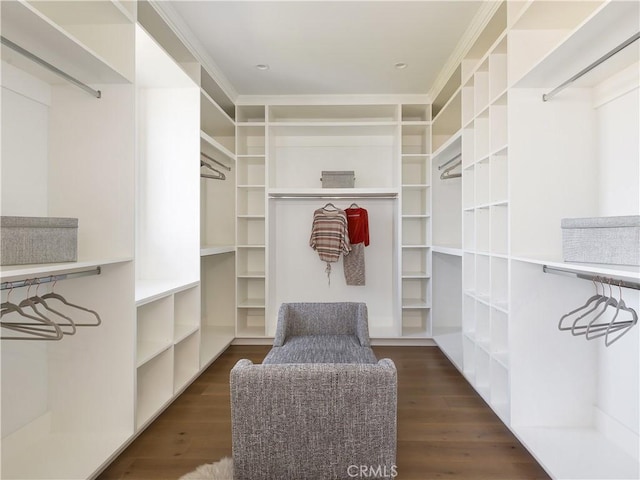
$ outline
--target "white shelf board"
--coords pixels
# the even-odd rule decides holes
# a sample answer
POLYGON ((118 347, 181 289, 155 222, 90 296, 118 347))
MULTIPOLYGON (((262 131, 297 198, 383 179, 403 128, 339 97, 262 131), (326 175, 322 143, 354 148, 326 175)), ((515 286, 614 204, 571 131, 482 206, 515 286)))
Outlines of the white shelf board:
POLYGON ((201 89, 201 101, 204 101, 210 108, 205 109, 203 104, 202 106, 203 110, 207 110, 211 113, 208 114, 209 120, 220 128, 230 129, 232 134, 234 133, 235 123, 233 120, 217 103, 202 87, 201 89), (215 112, 213 114, 211 108, 215 112))
POLYGON ((509 356, 508 352, 501 352, 497 353, 493 353, 492 356, 501 366, 508 370, 509 368, 509 356))
POLYGON ((455 256, 462 257, 462 250, 460 246, 433 245, 431 250, 435 253, 445 254, 455 256))
POLYGON ((265 337, 265 326, 255 326, 251 327, 244 326, 238 327, 237 334, 237 338, 260 338, 265 337))
MULTIPOLYGON (((26 2, 12 1, 2 3, 2 35, 37 56, 84 83, 97 84, 130 83, 130 80, 126 78, 104 59, 77 40, 26 2)), ((36 76, 46 82, 52 84, 65 84, 67 81, 3 45, 2 50, 2 59, 36 76)))
POLYGON ((186 325, 176 324, 174 328, 174 344, 178 344, 195 333, 199 330, 199 325, 186 325))
MULTIPOLYGON (((397 122, 393 121, 273 121, 268 123, 270 127, 300 127, 311 128, 334 127, 346 128, 351 127, 397 127, 397 122)), ((431 123, 425 123, 425 126, 431 123)))
MULTIPOLYGON (((402 326, 402 338, 431 338, 427 329, 422 327, 410 327, 402 326)), ((397 337, 397 335, 394 336, 397 337)))
POLYGON ((242 272, 238 272, 237 277, 240 278, 266 278, 266 275, 264 271, 240 271, 242 272))
POLYGON ((606 439, 604 435, 592 428, 562 428, 540 427, 524 427, 516 426, 511 428, 521 442, 525 445, 547 472, 554 478, 569 479, 616 479, 640 479, 640 465, 637 460, 606 439))
POLYGON ((389 196, 393 197, 397 197, 398 193, 398 188, 309 188, 305 189, 291 188, 273 188, 268 190, 268 194, 270 198, 290 197, 329 198, 366 198, 385 197, 389 196))
MULTIPOLYGON (((560 85, 638 31, 638 19, 640 15, 640 3, 633 1, 608 2, 571 33, 552 51, 543 58, 520 79, 517 79, 513 86, 520 87, 555 87, 560 85)), ((600 83, 613 74, 639 61, 637 45, 633 45, 621 51, 587 74, 573 83, 573 87, 590 87, 600 83)))
POLYGON ((199 285, 199 281, 187 282, 183 282, 176 280, 136 280, 135 295, 136 306, 140 306, 158 299, 199 285))
POLYGON ((239 299, 238 301, 237 308, 264 308, 266 307, 266 303, 264 299, 239 299))
MULTIPOLYGON (((204 131, 201 131, 200 134, 201 140, 205 142, 206 146, 203 150, 212 149, 214 152, 204 152, 215 158, 217 155, 221 155, 231 163, 235 163, 236 158, 235 154, 204 131)), ((217 160, 221 160, 220 158, 216 158, 217 160)))
POLYGON ((434 152, 431 155, 435 163, 441 163, 436 161, 442 156, 443 162, 449 160, 460 152, 462 147, 462 128, 455 133, 434 152))
POLYGON ((507 301, 500 302, 492 301, 491 303, 491 307, 499 311, 508 315, 509 313, 509 305, 507 301))
POLYGON ((577 273, 581 273, 626 279, 633 281, 640 281, 640 266, 631 266, 603 264, 575 263, 564 262, 561 260, 530 256, 512 256, 512 260, 528 263, 530 263, 568 270, 577 273))
POLYGON ((206 245, 201 247, 200 254, 201 257, 221 254, 235 252, 236 250, 235 245, 206 245))
POLYGON ((154 342, 149 341, 147 342, 139 342, 137 346, 137 359, 136 366, 140 367, 153 359, 165 351, 173 346, 173 342, 169 341, 163 342, 158 341, 154 342))
POLYGON ((420 299, 406 298, 402 298, 402 309, 427 309, 431 308, 430 303, 424 300, 420 299))
POLYGON ((402 274, 402 278, 405 279, 427 279, 431 278, 430 274, 426 272, 403 272, 402 274))
POLYGON ((40 264, 5 266, 0 267, 0 280, 3 282, 14 281, 27 278, 38 277, 53 275, 59 275, 94 268, 101 266, 129 262, 134 259, 128 257, 126 258, 106 258, 92 259, 75 262, 40 264))
POLYGON ((2 439, 2 478, 45 479, 53 478, 76 479, 93 478, 100 466, 133 436, 133 424, 131 431, 126 431, 74 432, 51 432, 51 414, 45 414, 16 432, 2 439), (69 452, 73 452, 73 461, 70 461, 69 452))

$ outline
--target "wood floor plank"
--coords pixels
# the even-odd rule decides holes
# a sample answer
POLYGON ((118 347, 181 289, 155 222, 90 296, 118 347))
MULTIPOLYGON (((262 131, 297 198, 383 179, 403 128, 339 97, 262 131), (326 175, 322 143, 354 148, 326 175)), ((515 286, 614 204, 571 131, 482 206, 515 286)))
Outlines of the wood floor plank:
MULTIPOLYGON (((424 480, 439 479, 462 480, 540 480, 550 478, 437 347, 405 347, 375 346, 374 351, 378 358, 392 358, 398 370, 398 429, 397 480, 424 480)), ((211 463, 231 454, 231 429, 229 372, 238 360, 245 357, 259 364, 269 350, 270 346, 231 346, 99 476, 97 480, 173 480, 205 463, 211 463)))

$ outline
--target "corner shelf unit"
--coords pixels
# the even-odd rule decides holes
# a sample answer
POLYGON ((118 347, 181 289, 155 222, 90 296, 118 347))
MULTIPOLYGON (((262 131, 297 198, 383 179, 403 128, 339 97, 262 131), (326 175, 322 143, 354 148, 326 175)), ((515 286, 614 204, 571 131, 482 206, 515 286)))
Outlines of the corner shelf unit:
POLYGON ((266 220, 267 156, 266 106, 262 105, 237 105, 236 110, 236 139, 237 165, 236 200, 237 204, 236 223, 237 252, 236 257, 236 283, 237 295, 235 328, 237 337, 262 337, 266 335, 266 309, 267 287, 266 273, 267 269, 266 240, 268 230, 266 220))
POLYGON ((402 190, 401 225, 402 250, 401 255, 401 327, 400 336, 405 337, 429 337, 431 333, 431 157, 431 104, 401 104, 401 186, 402 190))

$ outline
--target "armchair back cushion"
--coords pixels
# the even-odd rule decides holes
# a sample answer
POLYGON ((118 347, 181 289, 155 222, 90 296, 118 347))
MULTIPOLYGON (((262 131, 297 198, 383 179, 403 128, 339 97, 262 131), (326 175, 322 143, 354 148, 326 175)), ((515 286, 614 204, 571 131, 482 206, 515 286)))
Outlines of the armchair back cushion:
POLYGON ((325 303, 283 303, 280 308, 278 316, 278 322, 273 346, 279 347, 283 346, 287 338, 295 336, 334 335, 353 335, 357 337, 361 346, 370 346, 370 341, 368 329, 368 315, 366 303, 348 302, 325 303))

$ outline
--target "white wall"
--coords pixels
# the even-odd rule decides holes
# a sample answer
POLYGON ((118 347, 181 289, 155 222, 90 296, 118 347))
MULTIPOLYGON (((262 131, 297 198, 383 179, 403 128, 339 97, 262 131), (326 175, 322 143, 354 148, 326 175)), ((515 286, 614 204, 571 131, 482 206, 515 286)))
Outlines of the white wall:
MULTIPOLYGON (((274 229, 275 241, 270 245, 269 274, 270 283, 269 288, 273 293, 273 301, 269 304, 275 308, 268 321, 268 334, 273 336, 275 329, 275 314, 279 305, 284 302, 317 302, 346 301, 367 303, 371 336, 376 336, 376 329, 390 330, 394 324, 394 299, 396 272, 394 241, 396 237, 394 217, 396 199, 355 199, 359 207, 367 209, 369 216, 370 244, 365 250, 366 286, 347 286, 345 281, 342 256, 337 263, 331 263, 330 286, 325 271, 326 265, 309 245, 314 210, 323 207, 328 201, 317 199, 271 199, 273 219, 270 223, 270 228, 274 229)), ((333 200, 334 205, 343 209, 351 204, 350 200, 333 200)))
POLYGON ((637 88, 602 105, 596 110, 597 132, 597 148, 599 161, 598 168, 599 190, 599 216, 636 215, 640 214, 640 195, 639 191, 640 175, 640 119, 638 107, 640 103, 640 90, 637 88))
POLYGON ((4 62, 2 66, 2 131, 1 154, 1 215, 28 216, 46 216, 48 212, 48 147, 50 86, 4 62))

